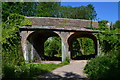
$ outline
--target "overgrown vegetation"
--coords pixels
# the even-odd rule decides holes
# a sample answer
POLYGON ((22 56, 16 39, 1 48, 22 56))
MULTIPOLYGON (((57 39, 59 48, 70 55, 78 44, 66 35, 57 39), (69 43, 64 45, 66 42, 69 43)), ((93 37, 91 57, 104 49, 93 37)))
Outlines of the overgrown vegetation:
POLYGON ((73 52, 74 58, 75 56, 88 55, 96 53, 95 52, 94 46, 95 48, 93 40, 88 38, 79 38, 73 41, 73 52))
POLYGON ((58 37, 52 37, 48 38, 48 39, 45 43, 44 48, 45 46, 45 55, 51 57, 56 57, 54 56, 59 57, 61 57, 62 53, 61 55, 61 39, 58 37))
POLYGON ((11 14, 13 13, 20 14, 25 16, 29 16, 44 17, 57 17, 68 18, 81 19, 85 19, 89 20, 96 19, 96 15, 97 15, 96 11, 94 9, 93 5, 90 4, 86 6, 73 7, 69 6, 61 6, 61 3, 59 2, 2 2, 2 6, 3 10, 2 13, 2 17, 5 17, 1 20, 6 21, 7 17, 11 14))
MULTIPOLYGON (((19 27, 25 25, 31 25, 31 22, 25 19, 25 16, 29 16, 46 17, 58 17, 78 19, 83 19, 92 20, 96 19, 97 14, 92 5, 83 6, 77 7, 65 6, 61 6, 60 3, 52 2, 46 3, 48 2, 2 2, 2 10, 3 8, 2 15, 2 42, 2 61, 3 79, 12 78, 16 78, 14 79, 21 78, 35 78, 40 74, 46 73, 58 67, 59 67, 69 63, 69 59, 68 59, 64 62, 60 64, 36 64, 30 63, 26 64, 21 53, 20 38, 20 34, 19 27)), ((85 72, 89 78, 94 80, 109 79, 115 79, 119 77, 120 71, 120 50, 119 52, 120 46, 120 21, 118 21, 109 28, 106 24, 109 22, 104 20, 103 21, 99 21, 99 28, 87 27, 87 28, 95 30, 101 30, 106 32, 95 34, 99 40, 100 41, 101 55, 89 61, 85 68, 85 72)), ((94 51, 93 47, 94 47, 92 42, 91 40, 82 38, 84 39, 77 39, 77 40, 73 42, 74 52, 74 57, 79 56, 75 53, 81 54, 80 53, 85 55, 92 54, 94 51)), ((59 43, 60 39, 55 37, 50 40, 46 41, 45 46, 46 47, 45 51, 45 55, 54 56, 61 56, 61 44, 59 43)))
POLYGON ((105 23, 106 21, 104 22, 103 20, 103 24, 102 22, 100 26, 99 24, 100 30, 104 30, 106 32, 100 33, 97 35, 99 40, 100 40, 101 54, 101 55, 93 59, 92 59, 89 61, 88 62, 84 69, 84 71, 91 80, 119 80, 120 78, 119 76, 120 72, 120 34, 119 30, 120 31, 119 27, 120 27, 120 25, 118 26, 117 24, 119 24, 117 20, 116 22, 113 27, 112 25, 111 28, 106 27, 105 23))
POLYGON ((20 79, 25 80, 30 80, 28 79, 34 80, 35 79, 42 78, 42 75, 51 71, 59 67, 69 64, 69 63, 67 60, 63 62, 58 64, 48 63, 28 63, 20 65, 9 64, 5 64, 3 68, 3 80, 10 79, 15 79, 15 80, 19 79, 20 80, 20 79))
POLYGON ((107 55, 103 54, 105 55, 102 55, 90 60, 87 64, 85 68, 84 67, 84 71, 91 80, 119 80, 120 78, 119 76, 120 72, 120 58, 119 60, 120 56, 120 52, 115 51, 113 52, 112 52, 107 55))
POLYGON ((29 22, 31 21, 25 20, 24 16, 16 14, 12 14, 7 18, 9 19, 5 21, 7 22, 3 22, 2 25, 2 52, 3 52, 2 54, 3 64, 6 63, 10 64, 14 64, 18 65, 22 63, 23 61, 24 63, 24 60, 22 56, 20 48, 21 48, 20 43, 20 35, 19 26, 20 26, 24 25, 22 23, 28 24, 32 24, 29 22))

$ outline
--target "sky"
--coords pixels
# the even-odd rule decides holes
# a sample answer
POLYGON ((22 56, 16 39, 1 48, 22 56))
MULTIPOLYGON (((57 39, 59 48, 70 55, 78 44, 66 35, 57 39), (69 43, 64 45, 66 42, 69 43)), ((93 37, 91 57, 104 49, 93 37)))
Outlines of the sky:
POLYGON ((61 5, 64 6, 68 6, 68 5, 73 7, 86 6, 89 4, 92 4, 95 8, 96 14, 97 12, 97 17, 98 21, 102 20, 106 20, 110 22, 115 23, 116 20, 117 22, 118 18, 118 2, 62 2, 61 5))

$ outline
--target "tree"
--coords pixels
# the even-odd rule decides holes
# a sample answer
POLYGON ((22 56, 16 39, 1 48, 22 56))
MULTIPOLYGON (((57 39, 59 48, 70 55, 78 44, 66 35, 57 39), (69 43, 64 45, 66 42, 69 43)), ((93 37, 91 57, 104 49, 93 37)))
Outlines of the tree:
POLYGON ((10 64, 8 63, 13 64, 18 64, 22 63, 19 61, 21 61, 21 57, 24 58, 21 56, 20 45, 20 35, 19 26, 20 26, 24 25, 22 24, 25 23, 25 25, 29 25, 29 23, 26 19, 25 21, 25 17, 22 15, 15 14, 11 14, 8 19, 8 20, 2 23, 2 53, 3 51, 2 55, 3 63, 7 63, 10 64))
POLYGON ((103 21, 98 21, 99 25, 99 29, 102 30, 107 30, 108 28, 107 23, 109 22, 105 20, 101 20, 103 21))
POLYGON ((56 57, 60 57, 61 55, 61 42, 59 37, 52 37, 48 38, 48 39, 45 43, 45 47, 44 45, 45 49, 45 55, 47 56, 54 57, 55 55, 59 55, 56 57))
POLYGON ((71 18, 72 12, 73 12, 73 8, 70 6, 65 7, 67 6, 61 6, 60 9, 58 17, 65 18, 71 18))
POLYGON ((115 28, 120 29, 120 21, 118 19, 118 22, 117 20, 113 26, 114 29, 117 29, 115 28))
POLYGON ((2 15, 3 19, 2 19, 3 21, 7 20, 7 17, 12 13, 20 14, 26 16, 30 16, 45 17, 59 17, 66 18, 81 19, 85 19, 90 20, 95 19, 97 14, 96 15, 96 11, 95 11, 93 6, 91 5, 76 7, 66 6, 68 7, 62 6, 60 6, 60 2, 2 2, 2 10, 3 8, 2 15))
POLYGON ((14 13, 26 16, 35 16, 36 15, 35 10, 35 9, 37 5, 37 3, 35 2, 2 2, 2 21, 6 21, 8 16, 13 13, 14 13))
POLYGON ((58 17, 58 12, 60 7, 60 3, 58 2, 38 2, 36 8, 36 16, 39 17, 58 17))
POLYGON ((65 6, 61 6, 60 10, 59 17, 68 18, 79 19, 83 19, 92 20, 96 18, 97 14, 93 6, 94 5, 88 4, 90 5, 77 7, 65 6))
POLYGON ((86 17, 89 21, 90 20, 96 19, 97 14, 93 6, 93 5, 90 4, 86 6, 87 13, 86 17))
POLYGON ((8 2, 2 2, 2 20, 5 21, 6 21, 8 16, 12 13, 22 14, 22 10, 23 12, 22 8, 23 9, 22 7, 22 3, 8 2))
POLYGON ((81 56, 82 54, 81 50, 80 52, 81 47, 78 40, 76 38, 73 42, 73 49, 72 58, 76 57, 77 56, 81 56))
POLYGON ((77 38, 79 39, 75 39, 73 42, 73 52, 72 56, 74 57, 84 55, 88 55, 96 53, 95 52, 94 46, 95 48, 93 40, 88 38, 77 38))

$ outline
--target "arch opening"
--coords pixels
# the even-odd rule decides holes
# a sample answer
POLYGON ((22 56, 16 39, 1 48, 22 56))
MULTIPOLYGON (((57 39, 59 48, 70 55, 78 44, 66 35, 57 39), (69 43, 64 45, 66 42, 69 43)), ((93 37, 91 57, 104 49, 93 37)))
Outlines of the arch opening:
POLYGON ((98 53, 97 49, 98 45, 97 44, 97 39, 93 34, 89 33, 87 33, 77 32, 73 34, 68 38, 69 50, 71 54, 71 59, 74 60, 85 60, 93 58, 98 54, 97 51, 98 53))
POLYGON ((76 60, 84 60, 89 59, 95 57, 94 55, 95 53, 95 47, 94 43, 92 39, 88 38, 80 37, 82 38, 77 38, 74 40, 73 40, 72 44, 72 48, 71 59, 76 60))
MULTIPOLYGON (((54 47, 51 47, 51 49, 48 49, 52 51, 51 52, 49 51, 47 53, 47 48, 48 48, 51 46, 47 44, 50 44, 49 40, 50 41, 50 39, 55 39, 54 38, 59 40, 60 41, 55 40, 60 43, 61 39, 57 33, 53 31, 35 31, 31 33, 27 38, 27 46, 28 60, 32 60, 32 62, 40 61, 49 60, 47 61, 52 60, 56 60, 54 61, 58 60, 61 60, 61 55, 59 58, 55 58, 55 57, 57 54, 57 52, 51 50, 52 49, 55 47, 55 48, 57 47, 53 46, 58 44, 56 43, 55 42, 50 45, 54 47), (53 59, 52 56, 49 55, 53 55, 53 59)), ((58 46, 60 47, 60 51, 59 49, 60 52, 61 48, 60 46, 62 45, 58 46)), ((61 52, 58 53, 60 54, 61 52)), ((52 41, 54 40, 51 40, 52 41)))
POLYGON ((50 37, 46 40, 44 44, 46 44, 44 46, 44 50, 45 60, 46 60, 55 61, 53 60, 57 61, 61 61, 61 55, 62 57, 61 50, 61 41, 60 37, 56 36, 54 37, 50 37))

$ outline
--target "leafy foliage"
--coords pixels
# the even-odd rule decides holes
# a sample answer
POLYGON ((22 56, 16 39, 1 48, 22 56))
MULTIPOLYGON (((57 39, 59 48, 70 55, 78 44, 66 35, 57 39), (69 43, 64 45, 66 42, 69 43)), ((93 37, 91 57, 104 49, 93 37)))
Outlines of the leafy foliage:
POLYGON ((14 13, 19 14, 26 16, 30 16, 45 17, 58 17, 67 18, 82 19, 86 19, 90 20, 95 19, 97 14, 96 15, 96 11, 94 9, 93 5, 90 4, 86 6, 74 7, 68 6, 64 7, 66 6, 62 6, 61 7, 60 2, 2 2, 3 9, 2 13, 3 21, 7 20, 7 18, 10 14, 14 13))
POLYGON ((95 52, 93 40, 88 38, 79 38, 73 41, 73 57, 84 55, 88 55, 96 53, 95 52))
MULTIPOLYGON (((100 26, 104 27, 99 29, 101 30, 102 29, 106 32, 100 33, 97 35, 99 40, 100 40, 101 53, 105 53, 103 54, 105 55, 101 54, 101 56, 99 56, 93 59, 88 62, 84 69, 84 71, 90 79, 95 80, 111 80, 116 79, 116 80, 120 79, 119 77, 120 71, 120 39, 119 28, 113 29, 113 30, 103 28, 106 27, 103 25, 99 26, 102 27, 100 26)), ((116 25, 115 23, 114 25, 116 25)))
POLYGON ((95 10, 94 9, 93 5, 89 4, 90 5, 77 7, 65 6, 67 7, 63 6, 60 8, 59 16, 64 18, 68 18, 79 19, 84 19, 91 20, 96 18, 97 14, 95 10))
POLYGON ((21 54, 20 47, 21 47, 20 44, 20 34, 18 33, 20 33, 19 29, 19 25, 20 27, 24 21, 27 22, 26 21, 28 22, 27 23, 28 25, 30 21, 28 21, 29 20, 24 20, 24 16, 16 14, 12 14, 7 18, 9 19, 5 22, 3 22, 2 29, 2 44, 3 56, 2 54, 3 58, 3 63, 18 64, 22 61, 21 60, 23 61, 24 60, 20 58, 22 58, 20 52, 21 54))
MULTIPOLYGON (((85 27, 89 29, 102 31, 104 32, 95 34, 98 39, 99 39, 100 43, 101 52, 107 53, 113 50, 118 50, 120 46, 120 29, 118 28, 114 29, 110 29, 107 25, 108 21, 102 20, 103 21, 99 21, 99 27, 97 28, 89 27, 85 27)), ((117 25, 115 24, 117 23, 113 24, 113 25, 117 25)))
POLYGON ((120 21, 116 21, 114 25, 113 26, 114 29, 118 28, 119 30, 120 28, 120 21))
POLYGON ((36 15, 35 10, 35 9, 37 5, 37 3, 35 2, 2 2, 2 18, 3 16, 2 21, 6 21, 8 16, 11 14, 15 14, 14 13, 26 16, 32 16, 36 15))
POLYGON ((83 53, 81 54, 85 55, 94 54, 95 52, 94 46, 95 48, 93 40, 88 38, 81 38, 77 40, 81 41, 79 43, 81 46, 81 50, 83 50, 83 53))
POLYGON ((109 22, 105 20, 101 20, 103 21, 98 21, 99 25, 99 30, 107 30, 108 28, 107 23, 109 22))
POLYGON ((45 43, 45 47, 44 45, 45 49, 45 55, 49 56, 54 57, 55 55, 59 57, 61 56, 61 41, 59 37, 52 37, 48 38, 48 39, 45 43))
POLYGON ((36 64, 38 63, 33 64, 35 63, 28 63, 25 65, 20 65, 20 66, 9 64, 4 65, 3 70, 3 80, 9 79, 13 79, 17 80, 18 79, 27 80, 32 79, 33 80, 39 78, 41 78, 41 76, 39 75, 47 73, 59 67, 69 64, 69 63, 65 61, 65 62, 60 63, 60 64, 46 63, 36 64))
POLYGON ((99 34, 100 44, 102 52, 108 53, 109 52, 113 50, 118 50, 120 47, 120 40, 119 36, 120 36, 118 32, 119 30, 120 29, 117 29, 113 30, 107 30, 106 32, 102 33, 99 34), (109 46, 109 47, 108 48, 108 46, 109 46))
POLYGON ((35 12, 37 17, 57 17, 58 15, 59 10, 60 6, 60 3, 58 2, 38 2, 35 10, 37 12, 35 12))
POLYGON ((115 80, 119 79, 120 70, 119 69, 120 65, 118 65, 119 63, 118 54, 120 54, 119 52, 116 52, 112 53, 108 55, 99 56, 93 59, 88 62, 84 69, 84 71, 90 79, 95 80, 110 80, 117 79, 115 80))

